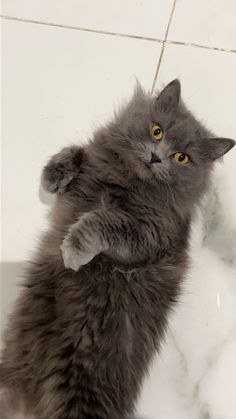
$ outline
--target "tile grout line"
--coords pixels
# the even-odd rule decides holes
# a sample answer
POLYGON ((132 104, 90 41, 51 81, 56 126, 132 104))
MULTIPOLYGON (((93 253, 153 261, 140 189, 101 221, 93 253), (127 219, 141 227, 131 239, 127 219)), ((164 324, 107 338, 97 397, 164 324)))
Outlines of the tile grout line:
POLYGON ((162 44, 162 47, 158 62, 156 70, 154 77, 153 83, 152 85, 151 92, 153 95, 154 90, 157 80, 160 68, 162 61, 163 56, 165 48, 165 45, 170 27, 174 13, 177 0, 174 0, 172 7, 170 17, 167 26, 165 34, 164 41, 162 44))
POLYGON ((116 32, 100 30, 96 29, 92 29, 80 27, 69 25, 65 25, 57 23, 49 22, 45 22, 31 19, 27 19, 15 17, 8 16, 4 15, 0 15, 3 19, 15 21, 20 22, 29 23, 47 26, 52 27, 68 29, 86 32, 100 34, 115 36, 129 38, 137 39, 155 42, 162 43, 163 43, 163 40, 157 38, 138 36, 140 35, 133 35, 122 33, 116 33, 116 32))
POLYGON ((164 52, 165 45, 164 42, 163 42, 159 58, 155 73, 151 89, 151 94, 153 94, 155 87, 158 75, 160 68, 160 64, 161 66, 162 59, 164 52))
POLYGON ((236 53, 236 49, 229 49, 218 47, 212 47, 204 45, 188 42, 179 41, 171 40, 167 40, 166 39, 165 44, 177 45, 182 46, 186 46, 199 48, 216 51, 230 53, 236 53))
MULTIPOLYGON (((13 17, 4 15, 0 15, 1 18, 8 20, 26 23, 30 23, 52 27, 68 29, 91 33, 107 35, 121 37, 125 38, 142 40, 154 42, 159 43, 165 46, 165 44, 184 46, 194 47, 195 48, 199 48, 222 52, 231 53, 236 53, 236 49, 229 49, 217 47, 209 46, 181 41, 166 39, 163 40, 158 38, 154 38, 136 35, 131 35, 129 34, 112 32, 86 28, 73 26, 69 25, 64 25, 51 22, 46 22, 28 19, 13 17)), ((169 25, 168 28, 169 30, 169 25)))

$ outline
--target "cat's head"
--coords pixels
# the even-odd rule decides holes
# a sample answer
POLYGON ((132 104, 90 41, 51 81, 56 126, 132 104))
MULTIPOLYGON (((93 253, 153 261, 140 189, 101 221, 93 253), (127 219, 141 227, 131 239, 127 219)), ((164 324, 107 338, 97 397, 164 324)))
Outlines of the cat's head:
POLYGON ((182 196, 189 194, 199 196, 205 188, 210 170, 214 161, 220 158, 236 144, 233 140, 225 138, 213 138, 211 133, 203 126, 197 120, 187 109, 181 99, 181 89, 179 80, 174 80, 164 88, 162 92, 153 97, 145 92, 138 86, 130 102, 117 114, 115 119, 105 129, 98 132, 97 141, 104 158, 104 164, 108 161, 114 171, 131 174, 144 181, 154 183, 162 182, 163 184, 168 183, 172 190, 182 196))

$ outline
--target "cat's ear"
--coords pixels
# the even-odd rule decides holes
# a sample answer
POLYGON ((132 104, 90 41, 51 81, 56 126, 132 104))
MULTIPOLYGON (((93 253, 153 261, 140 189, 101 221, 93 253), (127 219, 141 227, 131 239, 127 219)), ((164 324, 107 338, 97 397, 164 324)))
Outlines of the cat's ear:
POLYGON ((231 139, 227 138, 207 138, 202 140, 201 140, 203 144, 202 143, 201 154, 201 158, 205 161, 209 161, 207 162, 213 161, 220 158, 225 154, 232 148, 235 146, 235 141, 231 139))
POLYGON ((178 79, 175 79, 167 85, 157 97, 156 100, 156 104, 165 112, 173 112, 178 106, 180 100, 181 92, 181 87, 180 83, 178 79))

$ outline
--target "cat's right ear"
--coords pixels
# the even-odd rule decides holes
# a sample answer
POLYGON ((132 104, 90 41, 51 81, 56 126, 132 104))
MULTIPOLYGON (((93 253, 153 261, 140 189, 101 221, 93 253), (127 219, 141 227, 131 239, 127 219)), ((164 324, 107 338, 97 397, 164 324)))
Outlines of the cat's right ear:
POLYGON ((201 151, 200 155, 202 160, 206 162, 211 162, 220 158, 234 147, 236 143, 233 139, 225 138, 207 138, 201 140, 201 151))
POLYGON ((156 103, 158 107, 160 107, 163 112, 166 112, 171 113, 176 110, 179 104, 181 93, 181 85, 179 80, 175 79, 166 86, 158 96, 157 94, 156 103))

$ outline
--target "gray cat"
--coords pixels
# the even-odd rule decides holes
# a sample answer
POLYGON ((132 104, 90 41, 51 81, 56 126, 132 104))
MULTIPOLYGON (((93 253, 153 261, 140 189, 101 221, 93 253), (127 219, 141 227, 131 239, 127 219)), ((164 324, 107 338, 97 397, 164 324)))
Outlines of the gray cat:
POLYGON ((191 219, 194 209, 207 189, 214 161, 222 156, 234 146, 234 140, 223 138, 212 138, 211 133, 202 126, 186 108, 180 99, 180 82, 174 79, 159 95, 152 97, 138 86, 129 104, 106 126, 95 133, 93 139, 83 148, 75 146, 66 148, 50 160, 43 172, 43 185, 48 191, 57 193, 57 200, 52 214, 50 230, 44 235, 34 260, 29 264, 23 289, 6 331, 1 370, 1 419, 13 418, 17 411, 32 412, 37 419, 126 419, 133 414, 144 376, 155 352, 159 350, 167 326, 168 314, 177 302, 188 263, 188 244, 191 219))

